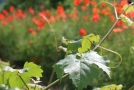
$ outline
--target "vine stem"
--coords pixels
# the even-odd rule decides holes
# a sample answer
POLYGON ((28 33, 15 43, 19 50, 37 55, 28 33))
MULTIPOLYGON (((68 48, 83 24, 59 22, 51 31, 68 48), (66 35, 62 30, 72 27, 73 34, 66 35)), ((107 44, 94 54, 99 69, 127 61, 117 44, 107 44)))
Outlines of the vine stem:
POLYGON ((120 61, 118 65, 114 67, 110 67, 113 68, 118 68, 116 67, 120 66, 121 62, 122 62, 122 58, 120 54, 112 50, 105 48, 101 46, 97 46, 100 48, 110 52, 115 54, 119 56, 120 57, 120 61))
POLYGON ((119 20, 118 18, 117 18, 113 25, 105 35, 101 40, 95 47, 93 50, 96 50, 98 47, 98 45, 99 47, 102 43, 110 33, 112 31, 116 24, 119 20))
MULTIPOLYGON (((39 15, 41 16, 46 20, 51 29, 52 30, 55 43, 56 53, 56 58, 55 62, 57 62, 58 58, 58 45, 55 31, 52 27, 48 20, 44 15, 40 14, 39 15)), ((54 76, 54 71, 52 71, 50 78, 48 82, 49 85, 52 81, 54 76)))
POLYGON ((45 19, 53 32, 53 33, 55 44, 56 51, 58 51, 58 48, 56 47, 58 47, 56 35, 54 30, 48 20, 44 15, 40 14, 39 15, 41 16, 45 19))
MULTIPOLYGON (((115 26, 116 24, 120 19, 117 15, 117 12, 115 6, 114 7, 115 12, 116 20, 113 25, 105 35, 101 40, 95 47, 93 50, 95 50, 99 47, 97 46, 100 46, 102 43, 111 32, 115 26)), ((133 2, 130 4, 129 5, 120 15, 124 14, 126 12, 124 11, 128 11, 127 10, 130 6, 134 4, 134 2, 133 2)), ((114 6, 111 4, 110 4, 110 5, 114 6)), ((107 2, 106 1, 106 3, 107 3, 107 2)), ((108 4, 109 4, 109 3, 108 2, 108 4)))
POLYGON ((27 90, 29 90, 29 88, 23 79, 18 72, 18 75, 21 80, 24 84, 26 86, 27 90))
MULTIPOLYGON (((47 90, 55 84, 59 82, 61 80, 59 79, 56 80, 47 86, 44 90, 47 90)), ((63 79, 69 75, 70 74, 66 74, 61 78, 63 79)))

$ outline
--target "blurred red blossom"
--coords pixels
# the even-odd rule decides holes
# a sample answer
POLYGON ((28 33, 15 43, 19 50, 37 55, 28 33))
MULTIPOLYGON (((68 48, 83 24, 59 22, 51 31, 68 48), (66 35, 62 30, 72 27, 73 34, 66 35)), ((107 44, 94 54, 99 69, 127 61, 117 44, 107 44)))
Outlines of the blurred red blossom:
POLYGON ((74 2, 74 6, 76 6, 80 5, 82 1, 80 0, 74 0, 73 4, 74 2))
POLYGON ((106 3, 102 2, 101 5, 103 8, 106 7, 106 3))
POLYGON ((34 31, 34 29, 33 28, 29 28, 28 31, 30 33, 34 31))
POLYGON ((81 6, 82 11, 86 11, 87 9, 87 7, 83 5, 82 8, 81 6))
POLYGON ((116 24, 117 27, 120 27, 122 25, 122 21, 120 19, 116 24))
POLYGON ((31 15, 34 15, 34 9, 31 7, 29 7, 28 10, 31 15))
POLYGON ((10 6, 9 9, 10 12, 13 12, 14 10, 14 6, 10 6))
POLYGON ((115 16, 111 15, 110 17, 110 21, 113 21, 111 22, 115 21, 115 16))
POLYGON ((92 10, 93 14, 96 14, 100 12, 100 9, 98 8, 93 8, 92 10))
POLYGON ((79 34, 83 36, 86 35, 86 30, 84 28, 80 28, 79 33, 79 34))
POLYGON ((64 7, 62 6, 57 6, 57 13, 60 14, 64 13, 64 7))
POLYGON ((129 13, 129 16, 132 18, 134 18, 134 11, 133 11, 129 13))
POLYGON ((84 0, 84 5, 88 5, 89 4, 89 0, 84 0))
POLYGON ((7 25, 7 21, 2 21, 2 25, 6 26, 7 25))
POLYGON ((98 22, 100 19, 100 15, 98 14, 93 14, 92 21, 94 22, 98 22))
POLYGON ((39 60, 37 59, 39 58, 35 57, 33 58, 34 62, 37 62, 39 60))
POLYGON ((4 20, 6 17, 5 18, 4 14, 0 13, 0 20, 4 20))
POLYGON ((122 29, 120 28, 117 28, 113 29, 114 34, 115 33, 119 33, 122 32, 122 29))
POLYGON ((126 0, 121 0, 120 6, 122 7, 126 4, 128 4, 128 1, 126 0))
POLYGON ((2 12, 6 17, 8 15, 8 11, 7 10, 3 10, 2 12))

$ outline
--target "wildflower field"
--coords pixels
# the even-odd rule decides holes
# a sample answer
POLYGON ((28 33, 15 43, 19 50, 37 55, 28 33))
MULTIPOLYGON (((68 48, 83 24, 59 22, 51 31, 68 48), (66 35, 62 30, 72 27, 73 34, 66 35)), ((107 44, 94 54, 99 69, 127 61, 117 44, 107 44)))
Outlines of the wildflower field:
MULTIPOLYGON (((52 67, 55 63, 64 58, 66 54, 63 47, 61 49, 60 47, 63 43, 64 39, 71 40, 77 40, 83 37, 92 33, 100 36, 100 40, 107 33, 116 20, 117 16, 124 12, 123 7, 130 3, 125 0, 104 0, 105 2, 99 2, 102 0, 67 0, 62 3, 62 2, 54 8, 49 8, 42 4, 36 9, 31 6, 25 9, 20 8, 11 4, 7 7, 1 10, 0 15, 0 56, 1 60, 6 62, 9 61, 13 67, 18 68, 22 68, 26 61, 35 63, 40 66, 44 70, 43 75, 42 81, 41 85, 46 85, 49 83, 52 71, 52 67), (114 6, 116 7, 117 15, 115 14, 115 10, 114 6)), ((134 81, 133 77, 134 73, 134 52, 132 48, 134 45, 134 25, 132 26, 127 25, 123 22, 120 19, 116 24, 112 31, 105 40, 102 44, 102 46, 108 48, 117 52, 121 55, 122 61, 120 65, 116 68, 115 68, 120 62, 120 58, 116 54, 112 54, 107 51, 100 49, 97 50, 101 55, 106 57, 112 62, 108 65, 111 67, 111 79, 104 73, 102 73, 99 79, 93 83, 93 87, 99 87, 104 85, 113 84, 118 84, 116 85, 122 84, 124 89, 122 90, 127 90, 134 85, 134 81)), ((62 89, 65 85, 74 87, 70 83, 71 81, 65 79, 62 84, 58 84, 54 90, 64 90, 62 89)), ((133 21, 134 19, 134 11, 123 14, 133 21)), ((55 75, 53 79, 57 79, 55 75)), ((69 90, 74 90, 73 88, 69 90)))

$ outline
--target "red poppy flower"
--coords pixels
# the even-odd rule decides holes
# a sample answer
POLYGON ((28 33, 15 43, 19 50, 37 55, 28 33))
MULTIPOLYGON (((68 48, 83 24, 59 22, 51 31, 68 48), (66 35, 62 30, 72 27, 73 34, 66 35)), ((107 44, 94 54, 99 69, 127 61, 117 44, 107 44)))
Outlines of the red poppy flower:
POLYGON ((33 30, 32 35, 36 36, 38 34, 36 33, 38 32, 34 31, 33 30))
POLYGON ((5 16, 9 15, 8 14, 7 10, 4 10, 2 11, 5 16))
POLYGON ((33 58, 34 62, 37 62, 39 60, 37 59, 39 58, 35 57, 33 58))
POLYGON ((129 13, 129 16, 132 18, 134 18, 134 11, 133 11, 129 13))
POLYGON ((2 21, 2 25, 6 26, 7 24, 7 22, 6 21, 2 21))
POLYGON ((92 10, 93 14, 96 14, 100 12, 99 8, 93 8, 92 10))
POLYGON ((34 14, 34 9, 31 7, 28 8, 29 14, 30 12, 33 16, 34 14))
POLYGON ((127 0, 122 0, 120 4, 121 8, 122 7, 126 4, 128 4, 127 0))
POLYGON ((81 4, 81 0, 74 0, 74 2, 73 2, 75 6, 79 6, 77 5, 81 4))
POLYGON ((100 18, 99 14, 93 14, 92 20, 93 22, 97 22, 101 19, 100 18))
POLYGON ((110 18, 111 21, 115 21, 115 16, 111 15, 110 18))
POLYGON ((5 18, 4 14, 0 13, 0 20, 4 20, 6 17, 5 18))
POLYGON ((31 33, 35 30, 33 28, 29 28, 28 31, 30 33, 31 33))
POLYGON ((85 10, 86 12, 87 8, 86 6, 82 6, 81 8, 84 12, 85 10))
POLYGON ((106 7, 106 3, 103 2, 101 5, 103 8, 106 7))
POLYGON ((62 14, 64 11, 64 7, 62 6, 57 6, 57 12, 58 14, 62 14))
POLYGON ((120 27, 122 25, 122 21, 121 20, 117 22, 116 25, 118 27, 120 27))
POLYGON ((84 28, 80 28, 79 33, 79 34, 83 36, 86 35, 86 30, 84 28))
POLYGON ((84 0, 84 5, 88 5, 89 4, 89 0, 84 0))
POLYGON ((115 33, 119 33, 122 32, 122 29, 120 28, 117 28, 113 29, 114 34, 115 33))
POLYGON ((9 9, 10 12, 13 12, 14 8, 14 6, 10 6, 9 9))

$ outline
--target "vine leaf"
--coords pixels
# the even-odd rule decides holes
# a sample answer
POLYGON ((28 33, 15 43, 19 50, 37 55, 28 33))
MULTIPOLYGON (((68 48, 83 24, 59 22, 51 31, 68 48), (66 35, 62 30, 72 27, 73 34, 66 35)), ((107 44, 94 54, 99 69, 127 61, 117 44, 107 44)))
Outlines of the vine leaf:
POLYGON ((129 6, 127 4, 123 6, 123 9, 125 12, 127 14, 133 11, 134 11, 134 6, 133 5, 129 6), (128 7, 129 7, 129 8, 128 9, 128 7))
POLYGON ((32 62, 26 62, 24 65, 23 69, 17 70, 19 69, 13 69, 10 67, 6 67, 5 71, 6 70, 12 72, 10 73, 11 75, 9 78, 9 84, 11 88, 20 87, 18 88, 23 88, 25 86, 24 83, 25 81, 26 84, 30 82, 31 77, 42 77, 42 73, 43 71, 40 66, 37 65, 32 62))
POLYGON ((11 75, 11 72, 9 71, 4 71, 0 72, 0 84, 7 84, 8 80, 11 75))
POLYGON ((26 83, 29 83, 30 81, 30 76, 29 78, 26 74, 25 76, 25 73, 20 74, 21 78, 24 80, 22 81, 18 75, 19 73, 16 71, 15 70, 14 75, 12 75, 9 79, 9 83, 11 88, 16 88, 14 87, 23 88, 25 86, 23 82, 24 81, 26 83))
POLYGON ((100 39, 98 35, 95 36, 94 34, 91 34, 87 36, 83 36, 82 41, 82 45, 79 49, 78 47, 78 52, 81 54, 89 50, 90 49, 93 42, 99 42, 99 38, 100 39))
POLYGON ((91 46, 95 41, 95 43, 99 42, 100 38, 99 35, 90 34, 86 36, 81 37, 83 38, 82 39, 75 41, 69 41, 67 45, 67 50, 66 54, 73 53, 77 53, 77 52, 81 54, 89 50, 90 50, 91 46))
POLYGON ((42 77, 43 70, 42 70, 40 66, 37 65, 32 62, 28 62, 30 63, 26 62, 24 65, 24 68, 29 69, 27 71, 27 75, 30 77, 42 77))
POLYGON ((104 60, 106 59, 101 56, 96 53, 98 52, 92 51, 88 51, 90 52, 83 53, 81 58, 76 58, 77 56, 77 54, 73 54, 67 55, 67 57, 63 59, 56 63, 53 67, 55 72, 56 72, 57 76, 57 77, 61 79, 63 75, 63 73, 65 73, 69 74, 69 78, 72 79, 73 84, 79 89, 77 90, 81 90, 86 87, 88 86, 86 85, 92 85, 92 83, 93 79, 98 78, 99 74, 99 70, 102 69, 110 78, 110 68, 106 66, 106 62, 110 60, 104 60))
POLYGON ((108 85, 101 88, 96 88, 92 90, 122 90, 123 86, 122 85, 118 85, 113 84, 109 85, 108 85))
POLYGON ((121 13, 120 17, 123 22, 128 26, 130 26, 134 25, 133 21, 132 21, 126 16, 122 14, 121 13))
POLYGON ((81 38, 80 40, 74 41, 69 41, 67 45, 67 49, 66 54, 72 53, 76 53, 78 50, 78 49, 81 45, 81 38))

